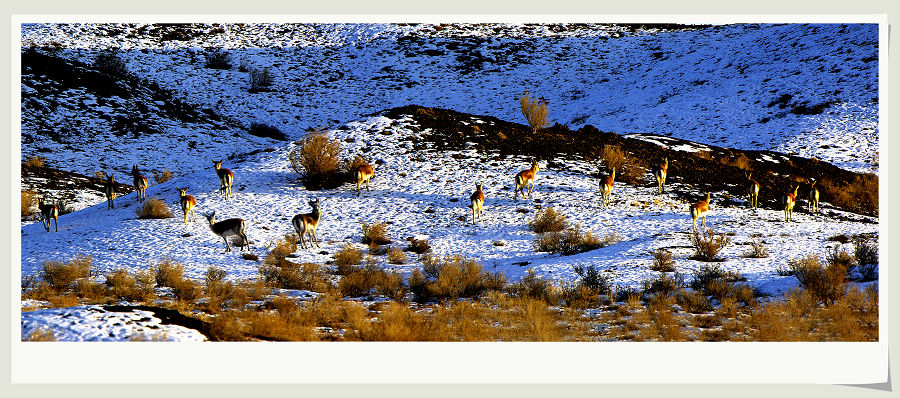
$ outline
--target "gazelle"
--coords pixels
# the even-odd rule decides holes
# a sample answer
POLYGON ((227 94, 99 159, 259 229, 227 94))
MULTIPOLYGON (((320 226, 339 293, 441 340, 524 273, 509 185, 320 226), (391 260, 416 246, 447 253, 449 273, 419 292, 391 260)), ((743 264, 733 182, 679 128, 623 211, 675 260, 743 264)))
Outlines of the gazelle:
POLYGON ((819 209, 819 192, 815 185, 817 181, 811 178, 811 188, 808 194, 808 212, 813 213, 818 213, 819 209))
POLYGON ((659 164, 657 168, 654 172, 654 175, 658 183, 658 192, 660 195, 663 191, 667 174, 668 165, 668 161, 666 156, 663 163, 659 164))
POLYGON ((354 171, 354 175, 356 180, 356 184, 357 196, 360 196, 361 187, 364 182, 368 193, 369 191, 369 181, 374 175, 374 166, 367 164, 361 164, 356 167, 354 171))
POLYGON ((706 199, 695 203, 691 205, 689 209, 692 220, 692 231, 696 231, 696 223, 697 219, 702 217, 702 227, 706 228, 705 227, 706 216, 709 210, 709 208, 711 193, 707 191, 706 199))
POLYGON ((110 173, 107 178, 104 188, 105 192, 105 197, 106 195, 108 205, 108 209, 114 209, 114 200, 116 196, 114 177, 112 173, 110 173))
POLYGON ((483 205, 485 200, 485 196, 482 190, 482 183, 478 182, 480 183, 476 183, 476 191, 471 194, 470 199, 472 209, 473 217, 473 224, 477 223, 476 222, 476 214, 478 222, 482 220, 483 205))
POLYGON ((45 204, 44 199, 40 197, 38 204, 38 208, 40 212, 41 221, 46 229, 49 233, 51 221, 54 221, 55 232, 58 232, 58 221, 59 211, 57 206, 52 204, 45 204))
POLYGON ((751 207, 755 209, 758 208, 758 195, 760 188, 760 184, 756 181, 752 179, 752 173, 744 173, 748 181, 747 183, 748 197, 751 207))
POLYGON ((617 170, 613 169, 611 174, 607 176, 602 177, 599 184, 599 188, 601 193, 601 198, 605 208, 609 205, 609 197, 612 191, 614 186, 614 182, 616 171, 617 170))
POLYGON ((137 196, 137 200, 141 202, 145 201, 145 191, 148 186, 148 182, 147 178, 141 175, 137 165, 133 165, 131 173, 133 177, 133 184, 136 190, 137 196))
POLYGON ((231 188, 234 180, 234 175, 232 171, 221 167, 224 160, 218 161, 213 161, 214 165, 217 175, 220 180, 220 191, 223 192, 225 198, 233 197, 231 188))
POLYGON ((238 236, 242 239, 241 251, 243 251, 244 247, 249 245, 249 241, 245 233, 245 221, 240 218, 232 218, 217 222, 215 220, 215 212, 205 215, 209 223, 211 230, 217 235, 224 239, 226 247, 226 252, 230 252, 231 250, 227 237, 230 236, 238 236))
POLYGON ((320 205, 320 199, 316 198, 315 200, 308 202, 313 209, 311 213, 296 215, 292 220, 292 224, 298 235, 298 239, 303 249, 307 248, 305 236, 309 234, 310 240, 309 248, 311 248, 314 242, 316 247, 319 247, 315 230, 321 218, 322 213, 320 205))
POLYGON ((528 190, 528 197, 531 197, 537 172, 539 171, 539 166, 537 161, 533 161, 531 168, 519 172, 515 177, 514 199, 517 199, 517 195, 520 191, 525 198, 525 190, 526 186, 530 186, 528 190))
POLYGON ((794 206, 796 202, 796 197, 799 186, 798 184, 794 189, 793 192, 789 192, 782 196, 782 203, 784 206, 785 218, 785 222, 790 221, 792 217, 792 213, 794 206))
POLYGON ((187 217, 189 212, 191 214, 192 222, 196 222, 193 208, 197 205, 194 196, 186 194, 188 187, 182 188, 175 187, 179 192, 180 205, 182 210, 184 214, 184 223, 187 224, 187 217))

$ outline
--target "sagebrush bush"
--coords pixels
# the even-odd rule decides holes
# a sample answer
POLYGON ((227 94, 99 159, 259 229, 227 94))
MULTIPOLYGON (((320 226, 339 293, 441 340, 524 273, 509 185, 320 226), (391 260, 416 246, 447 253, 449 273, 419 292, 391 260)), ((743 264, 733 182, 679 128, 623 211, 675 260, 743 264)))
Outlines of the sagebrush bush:
POLYGON ((600 157, 608 168, 614 170, 620 170, 627 160, 624 150, 618 145, 605 145, 601 151, 600 157))
POLYGON ((788 264, 794 275, 800 283, 803 288, 819 301, 826 305, 830 305, 834 303, 845 294, 845 287, 846 267, 843 262, 835 262, 824 266, 817 255, 811 255, 806 257, 790 261, 788 264))
POLYGON ((769 256, 768 249, 764 241, 760 238, 754 238, 750 243, 750 248, 745 252, 743 256, 747 258, 764 258, 769 256))
POLYGON ((334 255, 334 264, 336 267, 336 274, 341 275, 345 275, 352 271, 352 267, 358 266, 363 259, 363 251, 349 244, 345 244, 341 250, 337 251, 334 255))
POLYGON ((21 193, 21 217, 28 217, 32 215, 34 209, 36 209, 37 201, 37 195, 35 192, 28 190, 22 190, 21 193))
POLYGON ((506 284, 506 278, 501 274, 491 273, 483 270, 481 265, 473 260, 468 260, 460 256, 456 256, 440 258, 432 256, 425 256, 422 260, 423 266, 422 271, 414 270, 408 281, 409 290, 413 293, 416 301, 422 302, 434 300, 456 299, 466 297, 475 297, 491 290, 501 290, 506 284))
POLYGON ((343 296, 348 297, 358 297, 370 294, 382 295, 395 300, 402 300, 406 293, 406 287, 403 281, 403 277, 397 271, 389 272, 379 267, 372 260, 364 266, 352 267, 351 271, 342 277, 338 284, 338 288, 343 296))
POLYGON ((173 173, 169 170, 165 170, 161 172, 154 171, 153 173, 156 184, 159 184, 164 183, 172 179, 173 175, 173 173))
POLYGON ((590 232, 581 232, 580 225, 576 225, 559 232, 550 232, 540 235, 533 243, 535 250, 545 252, 556 253, 564 255, 572 255, 589 251, 608 246, 619 241, 620 237, 614 233, 612 233, 602 238, 595 236, 590 232))
POLYGON ((721 233, 715 233, 712 229, 708 229, 703 233, 696 231, 693 232, 691 242, 695 250, 695 255, 693 259, 701 261, 711 262, 716 261, 723 261, 718 257, 718 253, 726 247, 731 241, 731 237, 721 233))
POLYGON ((706 295, 720 299, 737 294, 734 283, 745 279, 739 273, 725 270, 716 265, 709 266, 705 265, 693 271, 693 278, 689 285, 693 289, 706 295))
POLYGON ((430 250, 430 242, 426 239, 416 239, 412 238, 414 239, 410 239, 410 243, 408 247, 403 250, 412 252, 420 255, 425 253, 430 250))
POLYGON ((231 68, 231 57, 229 53, 219 48, 215 48, 208 50, 205 54, 205 65, 207 68, 216 69, 227 70, 231 68))
POLYGON ((856 260, 857 268, 861 275, 863 282, 875 280, 878 278, 877 271, 879 262, 877 242, 873 242, 873 240, 860 235, 853 237, 854 251, 854 256, 856 260))
POLYGON ((177 263, 170 259, 164 258, 153 268, 156 284, 161 287, 174 287, 175 283, 184 278, 184 268, 181 263, 177 263))
POLYGON ((361 223, 362 235, 361 243, 372 245, 386 245, 393 242, 387 237, 386 224, 382 222, 373 224, 365 223, 361 223))
POLYGON ((574 265, 573 268, 574 272, 581 277, 578 283, 581 286, 595 292, 603 294, 607 294, 611 287, 611 277, 600 272, 595 265, 582 266, 574 265))
POLYGON ((33 168, 40 168, 44 167, 46 159, 45 157, 39 156, 32 156, 27 159, 24 164, 25 166, 33 168))
POLYGON ((657 295, 674 296, 681 288, 684 284, 684 279, 682 275, 677 273, 670 275, 663 273, 654 278, 649 279, 642 282, 643 291, 644 295, 651 296, 657 295))
POLYGON ((658 248, 658 249, 652 252, 651 253, 653 257, 653 261, 650 269, 655 271, 662 272, 675 272, 675 259, 672 253, 662 248, 658 248))
POLYGON ((699 292, 681 289, 675 294, 676 302, 687 312, 697 314, 707 313, 713 310, 714 308, 712 303, 708 296, 699 292))
POLYGON ((67 263, 56 261, 45 261, 42 265, 41 278, 51 286, 55 291, 60 291, 72 288, 74 282, 78 279, 90 277, 90 267, 93 257, 77 255, 67 263))
POLYGON ((828 266, 839 266, 846 270, 848 277, 855 266, 855 259, 847 251, 842 249, 840 245, 835 245, 831 251, 826 250, 826 262, 828 266))
POLYGON ((534 219, 531 220, 528 225, 530 230, 536 233, 558 232, 568 228, 568 222, 566 216, 557 212, 554 208, 547 207, 536 213, 534 219))
POLYGON ((527 297, 535 300, 539 300, 555 306, 560 297, 560 293, 551 281, 537 276, 534 270, 529 270, 523 278, 519 281, 511 284, 507 287, 507 291, 513 296, 522 298, 527 297))
POLYGON ((135 211, 136 214, 139 219, 164 219, 173 217, 172 213, 168 206, 163 201, 156 198, 152 198, 148 200, 145 200, 142 205, 138 207, 135 211))
POLYGON ((250 83, 250 87, 249 92, 253 93, 266 90, 272 85, 273 81, 273 77, 271 73, 269 68, 263 68, 261 69, 251 69, 249 72, 250 83))
POLYGON ((116 50, 110 50, 108 51, 103 51, 96 54, 94 58, 94 67, 100 72, 113 77, 122 77, 128 74, 126 63, 121 58, 116 50))
POLYGON ((131 274, 125 269, 118 269, 106 275, 106 283, 110 295, 119 300, 136 301, 148 301, 154 297, 154 284, 155 280, 150 272, 140 272, 136 274, 131 274))
POLYGON ((315 190, 339 185, 344 182, 339 180, 338 172, 339 170, 341 145, 339 140, 333 139, 323 132, 315 131, 305 135, 298 146, 290 152, 289 158, 293 171, 304 176, 304 185, 309 189, 315 190))
POLYGON ((533 99, 528 91, 519 96, 520 109, 523 115, 526 119, 529 125, 535 133, 539 130, 548 126, 549 125, 547 103, 542 99, 533 99))
POLYGON ((407 260, 407 256, 402 250, 393 245, 388 253, 388 260, 391 264, 400 265, 404 264, 407 260))

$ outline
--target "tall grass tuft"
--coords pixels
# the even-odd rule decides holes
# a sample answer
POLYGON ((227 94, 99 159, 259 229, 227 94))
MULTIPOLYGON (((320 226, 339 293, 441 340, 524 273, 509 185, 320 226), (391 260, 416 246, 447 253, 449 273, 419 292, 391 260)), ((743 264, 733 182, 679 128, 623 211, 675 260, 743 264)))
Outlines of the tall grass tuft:
POLYGON ((613 170, 619 170, 626 162, 626 154, 619 145, 605 145, 601 151, 600 157, 604 162, 607 167, 613 170))
POLYGON ((45 261, 42 265, 41 278, 51 286, 55 291, 60 291, 72 288, 75 281, 82 278, 86 278, 90 277, 90 266, 93 259, 89 256, 85 256, 77 255, 67 263, 56 261, 45 261))
POLYGON ((543 99, 533 99, 527 90, 519 98, 520 110, 534 133, 541 129, 546 127, 549 125, 547 104, 543 99))
POLYGON ((534 219, 530 221, 528 225, 530 230, 536 233, 558 232, 567 228, 568 224, 566 216, 557 212, 554 208, 547 207, 536 213, 534 219))
POLYGON ((306 134, 302 139, 299 145, 290 152, 289 159, 292 168, 296 173, 304 175, 304 185, 309 189, 316 190, 331 187, 335 187, 341 184, 338 174, 340 162, 339 158, 341 147, 340 141, 332 138, 320 131, 315 131, 306 134))
POLYGON ((144 201, 145 202, 134 211, 139 219, 161 219, 170 218, 173 216, 171 211, 167 205, 163 201, 156 198, 151 198, 151 199, 144 201))
POLYGON ((845 294, 845 287, 846 267, 843 262, 834 262, 824 266, 817 255, 811 255, 806 257, 790 261, 788 265, 803 288, 807 290, 818 302, 823 302, 826 306, 833 304, 845 294))
POLYGON ((413 294, 416 301, 421 302, 469 297, 475 297, 492 290, 501 290, 506 284, 506 278, 501 274, 491 273, 483 270, 481 265, 474 261, 458 256, 440 258, 428 255, 422 259, 423 267, 421 271, 416 268, 408 280, 409 289, 413 294))
POLYGON ((695 230, 692 235, 692 244, 695 250, 695 256, 691 258, 696 260, 709 262, 722 261, 722 259, 718 257, 718 253, 726 247, 731 242, 731 238, 721 233, 717 234, 712 229, 708 229, 703 233, 695 230))
POLYGON ((650 253, 653 257, 653 262, 650 268, 652 270, 660 272, 675 272, 675 259, 672 253, 662 248, 658 248, 658 249, 650 253))

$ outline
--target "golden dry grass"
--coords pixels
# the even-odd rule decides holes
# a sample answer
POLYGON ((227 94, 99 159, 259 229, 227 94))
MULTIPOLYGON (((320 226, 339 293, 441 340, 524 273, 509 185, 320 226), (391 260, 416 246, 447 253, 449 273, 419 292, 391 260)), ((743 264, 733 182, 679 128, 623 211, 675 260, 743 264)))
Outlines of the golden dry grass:
POLYGON ((289 160, 294 171, 299 174, 302 173, 306 175, 307 180, 313 180, 322 181, 334 177, 339 170, 341 145, 339 140, 334 139, 325 133, 320 131, 314 131, 305 135, 302 139, 299 146, 290 152, 289 156, 289 160))
POLYGON ((90 266, 93 259, 89 256, 82 256, 78 255, 67 263, 56 261, 45 261, 42 265, 41 278, 48 283, 50 287, 58 291, 71 288, 76 280, 82 278, 88 278, 90 275, 90 266))
POLYGON ((27 190, 22 190, 21 193, 21 217, 28 217, 32 215, 36 210, 37 202, 37 193, 33 191, 27 190))
POLYGON ((362 239, 360 243, 372 245, 386 245, 393 242, 387 237, 387 226, 384 222, 371 224, 369 223, 362 223, 361 227, 362 229, 362 239))
POLYGON ((172 179, 173 175, 173 173, 169 170, 165 170, 161 172, 157 172, 155 171, 153 172, 154 178, 157 184, 165 183, 166 182, 172 179))
POLYGON ((545 100, 532 98, 530 93, 526 90, 519 98, 520 109, 523 115, 534 132, 546 127, 549 125, 547 104, 545 100))
POLYGON ((163 201, 156 198, 151 198, 151 199, 144 201, 142 205, 135 210, 136 214, 139 219, 163 219, 172 217, 172 213, 168 206, 163 201))
POLYGON ((622 166, 626 164, 627 158, 625 153, 619 145, 605 145, 601 151, 600 157, 608 168, 612 170, 621 170, 622 166))
POLYGON ((568 227, 567 217, 565 215, 558 213, 554 208, 548 207, 536 212, 536 213, 534 218, 528 224, 530 230, 536 233, 558 232, 563 230, 568 227))
POLYGON ((40 168, 44 167, 46 159, 45 157, 39 156, 32 156, 27 159, 24 164, 26 167, 40 168))

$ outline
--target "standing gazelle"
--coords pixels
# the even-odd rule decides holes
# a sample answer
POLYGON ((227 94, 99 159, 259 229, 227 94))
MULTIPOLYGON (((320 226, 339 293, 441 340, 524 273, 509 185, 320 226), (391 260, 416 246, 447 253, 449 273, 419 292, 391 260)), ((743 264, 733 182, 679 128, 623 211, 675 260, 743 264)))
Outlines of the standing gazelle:
POLYGON ((756 181, 752 179, 752 173, 745 173, 747 180, 747 185, 748 197, 751 207, 755 209, 758 208, 758 195, 760 188, 760 184, 756 181))
POLYGON ((175 187, 179 192, 179 199, 181 208, 184 214, 184 223, 187 224, 187 217, 190 212, 192 222, 196 222, 193 209, 196 205, 196 201, 194 197, 186 193, 188 188, 181 188, 175 187))
POLYGON ((797 197, 797 192, 800 185, 796 185, 792 192, 789 192, 782 196, 782 203, 784 206, 785 218, 785 222, 791 221, 792 217, 792 213, 797 197))
POLYGON ((608 206, 610 201, 609 197, 613 189, 616 171, 615 169, 612 169, 612 173, 610 175, 602 177, 599 184, 599 188, 601 193, 601 198, 605 208, 608 206))
POLYGON ((221 167, 224 160, 218 161, 213 161, 214 165, 217 175, 220 180, 220 191, 223 192, 226 201, 229 197, 233 197, 231 188, 234 180, 234 175, 232 171, 221 167))
POLYGON ((212 214, 205 215, 209 223, 211 230, 217 235, 224 239, 226 247, 226 252, 230 252, 231 250, 227 237, 232 236, 237 236, 241 238, 241 251, 243 251, 245 246, 249 246, 249 241, 245 232, 245 221, 240 218, 232 218, 217 222, 215 220, 215 212, 210 213, 212 214))
POLYGON ((309 248, 312 248, 312 243, 315 243, 315 247, 319 247, 317 237, 315 231, 321 217, 322 213, 320 206, 320 199, 316 198, 315 200, 308 202, 313 209, 311 213, 301 214, 296 215, 292 220, 292 224, 298 235, 298 239, 303 249, 307 248, 305 237, 309 235, 310 241, 309 248))
POLYGON ((711 193, 707 191, 706 199, 695 203, 691 205, 689 209, 692 220, 692 231, 696 231, 696 223, 697 219, 702 217, 702 227, 705 228, 706 216, 709 210, 710 201, 711 193))
POLYGON ((485 197, 484 193, 482 190, 482 183, 478 182, 476 185, 476 191, 470 195, 470 201, 472 209, 473 217, 473 224, 476 224, 476 214, 477 216, 477 221, 482 221, 483 203, 484 205, 485 197))
POLYGON ((668 165, 668 161, 666 156, 663 163, 659 164, 657 168, 654 172, 654 175, 658 183, 658 192, 660 195, 663 191, 667 174, 668 165))
POLYGON ((359 164, 354 170, 354 175, 356 180, 356 184, 357 196, 360 196, 361 187, 364 182, 368 193, 369 191, 369 181, 374 175, 374 166, 367 164, 359 164))
POLYGON ((49 232, 50 228, 51 221, 54 221, 55 232, 58 232, 58 221, 59 211, 57 206, 52 204, 45 204, 44 199, 40 198, 38 202, 38 208, 40 212, 41 220, 47 232, 49 232))
POLYGON ((107 178, 104 188, 108 204, 108 209, 114 209, 114 200, 116 196, 114 177, 112 173, 110 173, 107 178))
POLYGON ((531 197, 537 172, 539 171, 539 166, 537 161, 533 161, 531 168, 519 172, 515 177, 514 199, 517 199, 517 195, 520 191, 525 198, 525 190, 526 186, 529 186, 528 191, 528 197, 531 197))
POLYGON ((145 199, 145 191, 148 186, 148 182, 147 178, 141 175, 137 165, 133 165, 131 173, 133 177, 133 183, 136 190, 137 198, 138 201, 143 202, 145 199))
POLYGON ((819 192, 815 185, 817 181, 811 178, 811 188, 808 194, 808 212, 812 213, 818 213, 819 209, 819 192))

